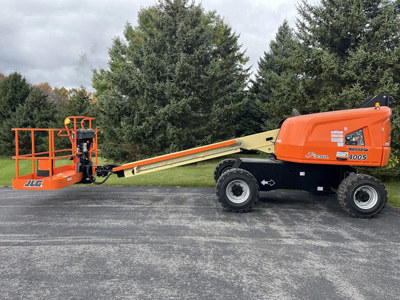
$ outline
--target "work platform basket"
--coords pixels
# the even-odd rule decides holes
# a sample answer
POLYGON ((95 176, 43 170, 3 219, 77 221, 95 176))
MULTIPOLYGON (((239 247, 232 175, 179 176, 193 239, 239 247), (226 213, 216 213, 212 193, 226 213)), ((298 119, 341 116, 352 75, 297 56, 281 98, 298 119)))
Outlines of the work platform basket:
POLYGON ((49 190, 58 189, 80 182, 84 173, 80 172, 79 156, 83 154, 78 146, 78 135, 82 132, 92 132, 92 138, 90 139, 89 148, 86 153, 91 161, 94 155, 95 161, 93 168, 98 164, 98 155, 100 151, 98 148, 98 129, 92 129, 92 123, 95 118, 83 116, 70 116, 64 120, 65 128, 61 129, 25 128, 15 128, 11 129, 15 132, 15 156, 12 158, 16 160, 16 176, 12 181, 13 189, 38 189, 49 190), (21 144, 19 140, 22 134, 30 134, 31 153, 25 154, 19 154, 21 144), (40 152, 35 152, 35 135, 41 135, 42 139, 48 139, 48 151, 40 152), (20 160, 31 160, 32 164, 31 174, 25 175, 20 174, 20 160), (72 148, 56 149, 56 144, 64 144, 67 137, 72 148), (56 162, 61 162, 62 166, 56 166, 56 162))

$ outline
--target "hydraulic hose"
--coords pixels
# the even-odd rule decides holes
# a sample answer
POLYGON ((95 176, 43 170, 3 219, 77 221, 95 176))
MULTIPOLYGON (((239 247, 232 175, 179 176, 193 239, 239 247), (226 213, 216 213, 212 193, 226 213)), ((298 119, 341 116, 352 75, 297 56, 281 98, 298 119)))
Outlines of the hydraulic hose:
MULTIPOLYGON (((108 179, 113 173, 110 172, 110 174, 109 172, 105 179, 100 182, 93 181, 94 184, 100 185, 106 182, 108 179)), ((95 181, 95 178, 94 179, 95 181)))

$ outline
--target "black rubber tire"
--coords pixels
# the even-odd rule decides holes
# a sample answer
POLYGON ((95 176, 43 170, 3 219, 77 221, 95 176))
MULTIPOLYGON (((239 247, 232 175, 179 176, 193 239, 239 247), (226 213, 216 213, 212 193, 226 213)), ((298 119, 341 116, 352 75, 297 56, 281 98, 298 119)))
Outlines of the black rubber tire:
MULTIPOLYGON (((224 172, 220 177, 217 183, 216 188, 216 194, 219 201, 223 207, 232 212, 242 212, 242 213, 250 211, 255 204, 259 198, 259 187, 258 183, 254 177, 251 173, 245 170, 238 168, 234 168, 224 172), (233 187, 238 187, 233 184, 234 181, 240 181, 246 185, 245 191, 248 188, 249 195, 240 203, 236 203, 229 199, 229 197, 227 194, 228 186, 232 183, 232 194, 233 192, 233 187)), ((243 189, 240 187, 243 193, 243 189)))
POLYGON ((236 161, 235 159, 224 159, 217 165, 214 171, 214 180, 216 184, 218 180, 222 174, 223 173, 228 170, 231 169, 236 161))
POLYGON ((372 176, 363 174, 351 174, 342 181, 339 186, 337 193, 337 197, 339 204, 344 211, 350 215, 354 217, 361 218, 371 218, 379 213, 383 208, 387 200, 387 192, 382 182, 376 178, 372 176), (373 207, 366 209, 361 208, 356 204, 354 200, 355 194, 357 190, 360 186, 365 186, 370 187, 376 191, 377 195, 377 202, 373 207))

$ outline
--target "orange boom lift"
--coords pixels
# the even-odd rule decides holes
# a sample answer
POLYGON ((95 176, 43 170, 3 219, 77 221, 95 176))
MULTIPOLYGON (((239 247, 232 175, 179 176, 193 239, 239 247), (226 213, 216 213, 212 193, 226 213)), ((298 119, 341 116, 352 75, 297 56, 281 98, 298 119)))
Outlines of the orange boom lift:
POLYGON ((335 191, 338 195, 339 204, 349 214, 355 217, 369 218, 380 212, 388 198, 384 185, 377 179, 371 176, 357 173, 353 166, 381 167, 387 165, 390 154, 390 96, 380 94, 365 101, 355 109, 311 114, 302 116, 294 109, 293 116, 281 121, 277 129, 204 146, 121 165, 98 165, 98 129, 92 129, 94 117, 72 116, 65 119, 65 129, 30 129, 15 128, 16 176, 13 180, 13 189, 45 190, 58 189, 77 183, 103 183, 113 174, 122 177, 134 176, 240 152, 244 150, 254 150, 270 154, 271 159, 225 159, 218 164, 214 172, 218 200, 230 211, 245 212, 251 209, 258 200, 259 192, 277 189, 297 189, 315 192, 335 191), (45 133, 48 138, 48 152, 35 152, 35 136, 38 132, 45 133), (30 134, 32 151, 28 154, 19 154, 19 138, 22 133, 30 134), (19 164, 21 160, 32 160, 32 174, 20 175, 19 164), (57 150, 58 139, 69 139, 71 148, 57 150), (56 162, 70 159, 72 163, 56 167, 56 162), (97 182, 95 175, 106 178, 101 182, 97 182))

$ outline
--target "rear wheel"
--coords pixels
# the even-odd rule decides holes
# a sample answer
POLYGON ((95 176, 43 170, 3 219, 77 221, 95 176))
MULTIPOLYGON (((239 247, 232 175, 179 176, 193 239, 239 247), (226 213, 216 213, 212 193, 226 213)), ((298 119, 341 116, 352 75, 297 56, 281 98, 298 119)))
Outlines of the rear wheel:
POLYGON ((214 180, 216 184, 218 180, 222 174, 223 173, 228 170, 232 168, 236 160, 234 159, 224 159, 217 165, 214 171, 214 180))
POLYGON ((217 183, 216 189, 216 193, 219 201, 222 205, 224 207, 230 211, 237 212, 246 212, 250 210, 258 200, 259 190, 259 186, 253 175, 247 171, 238 168, 234 168, 224 172, 220 177, 217 183))
POLYGON ((363 174, 351 174, 340 183, 338 191, 338 201, 343 210, 344 210, 350 215, 354 217, 365 218, 371 218, 380 212, 385 205, 387 198, 387 192, 382 182, 374 177, 363 174))

